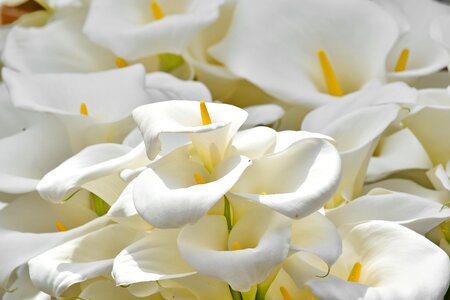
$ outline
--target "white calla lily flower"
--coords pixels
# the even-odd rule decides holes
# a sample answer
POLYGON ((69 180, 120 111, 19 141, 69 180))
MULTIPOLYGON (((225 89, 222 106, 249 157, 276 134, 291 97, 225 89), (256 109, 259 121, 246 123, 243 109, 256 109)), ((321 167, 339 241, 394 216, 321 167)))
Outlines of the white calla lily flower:
POLYGON ((14 300, 18 299, 25 300, 51 300, 51 296, 41 291, 34 286, 30 278, 29 273, 28 265, 25 264, 16 269, 16 278, 11 285, 12 288, 3 295, 2 300, 14 300))
POLYGON ((202 164, 189 159, 188 146, 184 146, 153 163, 137 177, 133 190, 133 198, 136 209, 141 216, 152 225, 161 228, 168 228, 179 227, 186 224, 196 222, 226 194, 239 179, 244 170, 252 163, 250 159, 240 156, 234 156, 224 160, 209 173, 202 164))
POLYGON ((189 133, 189 137, 192 141, 198 154, 209 168, 222 159, 230 141, 247 117, 247 113, 243 110, 233 106, 224 104, 210 103, 206 104, 201 101, 199 109, 199 102, 178 100, 155 103, 139 107, 133 111, 133 117, 138 125, 143 135, 148 155, 150 159, 154 159, 161 149, 160 135, 163 133, 189 133))
POLYGON ((417 92, 402 83, 395 83, 380 87, 378 86, 369 87, 351 95, 344 97, 338 102, 318 108, 307 115, 302 124, 302 129, 313 132, 317 132, 328 135, 334 139, 342 160, 342 180, 333 201, 330 205, 339 205, 343 200, 349 201, 360 194, 364 182, 364 178, 370 158, 377 144, 380 137, 391 124, 396 121, 402 110, 401 105, 412 105, 416 100, 417 92))
POLYGON ((277 153, 266 155, 258 159, 253 160, 253 164, 246 170, 229 194, 230 198, 237 197, 263 204, 291 218, 302 218, 321 208, 333 195, 339 183, 341 170, 339 153, 329 142, 316 138, 311 138, 298 141, 283 151, 277 153))
MULTIPOLYGON (((435 245, 422 236, 400 225, 384 221, 371 221, 356 225, 342 232, 343 240, 343 254, 331 270, 331 274, 324 278, 318 278, 308 281, 307 284, 315 296, 321 299, 387 299, 442 299, 449 284, 450 263, 447 255, 435 245)), ((302 277, 299 273, 313 267, 308 262, 298 257, 293 256, 288 274, 294 279, 302 277)), ((302 287, 305 282, 299 282, 298 286, 302 287)))
POLYGON ((291 225, 288 219, 269 210, 255 210, 239 220, 228 234, 227 222, 224 216, 206 216, 194 225, 187 226, 182 230, 178 239, 178 246, 181 254, 190 265, 201 273, 222 279, 229 284, 234 290, 243 291, 248 291, 253 285, 263 281, 275 267, 287 257, 290 245, 291 225))
POLYGON ((150 99, 145 89, 145 69, 141 66, 137 65, 121 69, 89 74, 77 74, 73 73, 61 74, 31 74, 21 73, 5 68, 2 73, 14 104, 18 107, 36 111, 80 116, 82 114, 96 118, 103 122, 112 122, 121 120, 129 116, 131 111, 137 106, 149 103, 150 99), (51 89, 43 89, 42 86, 51 86, 51 89))
POLYGON ((26 263, 32 258, 63 243, 103 227, 108 222, 107 218, 97 218, 93 211, 81 204, 85 200, 88 198, 86 194, 81 193, 75 195, 73 200, 63 205, 54 204, 41 199, 34 194, 28 194, 17 199, 0 210, 1 220, 0 236, 2 241, 9 241, 6 243, 0 243, 1 258, 0 285, 6 288, 9 276, 14 269, 26 263), (21 219, 16 217, 21 215, 21 219))
POLYGON ((100 0, 93 0, 91 5, 84 29, 85 34, 93 41, 111 50, 119 56, 129 59, 136 59, 163 53, 171 53, 180 54, 186 50, 188 44, 195 34, 216 20, 219 14, 219 6, 224 2, 221 0, 168 1, 164 0, 134 0, 126 3, 119 0, 108 1, 100 0))
POLYGON ((450 7, 444 3, 440 3, 436 1, 422 0, 405 1, 401 0, 388 1, 384 0, 375 0, 384 10, 394 17, 398 23, 402 34, 390 53, 387 60, 388 76, 392 79, 404 79, 415 78, 436 72, 446 67, 450 61, 450 58, 444 46, 432 38, 430 30, 436 20, 441 16, 450 15, 450 7))
POLYGON ((302 104, 313 107, 333 101, 338 96, 356 91, 369 81, 376 79, 384 80, 386 74, 385 60, 398 35, 398 30, 394 20, 375 4, 369 1, 357 1, 349 0, 344 2, 303 0, 299 2, 285 1, 278 1, 275 7, 271 1, 243 1, 237 3, 230 28, 223 40, 209 49, 209 53, 217 60, 223 63, 234 73, 250 81, 268 93, 283 101, 296 104, 302 104), (274 26, 260 27, 268 20, 278 20, 274 26), (359 24, 356 33, 355 24, 359 24), (283 76, 274 76, 274 74, 283 74, 283 76), (349 36, 348 32, 355 33, 349 36), (303 88, 299 89, 300 84, 303 88))

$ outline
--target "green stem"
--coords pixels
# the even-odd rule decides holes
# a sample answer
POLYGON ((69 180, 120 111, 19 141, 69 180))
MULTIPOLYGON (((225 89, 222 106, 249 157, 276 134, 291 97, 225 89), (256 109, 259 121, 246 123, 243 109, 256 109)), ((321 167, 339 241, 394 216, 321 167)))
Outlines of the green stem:
POLYGON ((231 209, 231 205, 229 201, 225 195, 224 196, 224 215, 226 219, 227 222, 228 230, 231 230, 232 228, 232 220, 231 209))
POLYGON ((233 300, 242 300, 241 293, 232 289, 230 285, 229 288, 229 289, 233 300))

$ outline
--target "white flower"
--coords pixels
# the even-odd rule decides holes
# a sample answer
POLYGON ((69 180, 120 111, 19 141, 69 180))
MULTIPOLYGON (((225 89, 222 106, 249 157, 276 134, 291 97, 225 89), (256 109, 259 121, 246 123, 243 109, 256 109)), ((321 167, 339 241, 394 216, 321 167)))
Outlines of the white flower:
POLYGON ((280 100, 295 104, 302 104, 313 107, 333 101, 335 96, 340 96, 357 90, 370 81, 376 79, 384 79, 386 73, 385 62, 387 55, 397 38, 398 30, 394 20, 375 4, 369 1, 358 1, 348 0, 343 2, 303 0, 305 1, 277 1, 276 5, 270 1, 239 1, 236 6, 231 26, 225 38, 209 50, 213 57, 227 66, 233 73, 246 79, 280 100), (271 24, 266 27, 261 24, 271 24))
POLYGON ((412 105, 416 100, 417 92, 402 83, 395 83, 383 86, 371 86, 351 95, 345 96, 341 100, 314 110, 305 117, 302 126, 303 130, 322 133, 331 137, 336 141, 336 147, 341 155, 342 163, 342 180, 333 201, 330 205, 337 205, 344 200, 349 201, 360 194, 369 161, 380 137, 390 125, 394 123, 402 112, 402 106, 412 105))
POLYGON ((413 79, 436 72, 446 67, 450 61, 448 53, 444 46, 433 38, 431 28, 438 25, 433 24, 442 16, 450 16, 450 7, 444 3, 440 3, 436 1, 422 0, 405 1, 401 0, 388 1, 384 0, 374 0, 396 20, 401 31, 401 36, 389 54, 387 61, 388 75, 391 79, 413 79))
POLYGON ((126 59, 136 59, 163 53, 170 53, 181 54, 187 47, 193 36, 218 18, 219 8, 223 1, 217 0, 174 1, 160 0, 136 0, 124 2, 119 0, 93 0, 91 4, 87 19, 84 28, 84 32, 92 41, 112 50, 115 54, 126 59))
MULTIPOLYGON (((343 254, 333 267, 329 276, 310 280, 307 284, 315 295, 321 299, 422 299, 442 299, 448 287, 450 267, 448 256, 435 245, 420 235, 399 225, 383 221, 372 221, 357 225, 342 232, 343 236, 343 254)), ((300 272, 311 269, 311 265, 307 267, 312 261, 307 262, 299 257, 298 261, 292 260, 293 267, 287 271, 294 280, 302 278, 300 272)), ((300 282, 296 285, 301 287, 304 283, 300 282)))

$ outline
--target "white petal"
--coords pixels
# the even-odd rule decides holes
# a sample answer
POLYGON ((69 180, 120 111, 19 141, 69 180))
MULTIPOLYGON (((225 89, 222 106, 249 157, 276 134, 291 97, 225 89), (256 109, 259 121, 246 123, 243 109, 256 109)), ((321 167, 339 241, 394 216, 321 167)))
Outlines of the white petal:
POLYGON ((418 92, 414 89, 409 87, 403 83, 390 83, 390 84, 379 86, 368 87, 357 92, 344 97, 338 101, 334 102, 333 103, 316 109, 307 115, 302 124, 302 129, 314 132, 323 132, 323 130, 338 120, 345 117, 347 114, 351 114, 357 110, 371 106, 394 103, 405 104, 412 104, 416 102, 418 92))
POLYGON ((164 288, 161 292, 162 295, 166 296, 166 299, 178 299, 176 296, 177 290, 187 290, 193 296, 185 298, 187 300, 202 299, 228 300, 232 300, 229 287, 227 283, 223 281, 209 276, 205 276, 201 274, 195 274, 195 275, 178 278, 171 280, 165 280, 158 283, 164 288), (173 288, 172 291, 169 289, 173 288))
POLYGON ((141 239, 127 247, 118 254, 115 259, 112 275, 118 285, 126 285, 135 283, 160 280, 181 277, 191 275, 196 273, 184 260, 180 254, 177 245, 177 241, 179 229, 162 230, 156 229, 147 234, 141 239))
POLYGON ((392 173, 404 170, 413 169, 430 169, 433 165, 424 148, 409 129, 405 128, 389 136, 385 137, 380 141, 381 145, 378 146, 380 150, 379 154, 370 160, 366 176, 366 181, 373 181, 378 180, 392 173))
POLYGON ((159 72, 153 72, 146 75, 146 89, 150 99, 155 102, 159 101, 180 99, 189 100, 198 100, 210 101, 212 100, 210 92, 202 82, 181 80, 167 73, 159 72))
POLYGON ((117 224, 113 224, 98 230, 79 237, 56 247, 30 260, 28 263, 30 270, 30 277, 36 287, 50 294, 58 296, 62 294, 71 286, 76 283, 91 279, 101 275, 106 275, 111 271, 114 257, 127 245, 138 237, 138 233, 126 227, 117 224))
POLYGON ((28 265, 23 265, 17 269, 17 278, 11 285, 10 291, 11 289, 14 292, 5 293, 2 300, 14 300, 18 299, 25 300, 51 300, 51 296, 41 291, 35 287, 30 279, 29 274, 28 265))
POLYGON ((276 5, 269 1, 238 1, 231 26, 225 38, 210 50, 214 57, 223 63, 234 73, 249 80, 276 98, 295 103, 303 103, 313 107, 332 101, 333 97, 323 94, 326 89, 317 54, 318 49, 324 49, 327 53, 342 87, 345 92, 355 91, 372 79, 384 77, 386 56, 398 36, 397 27, 393 19, 370 1, 323 1, 319 2, 310 0, 296 1, 278 1, 276 5), (260 26, 271 21, 276 21, 274 26, 260 26), (358 24, 358 29, 355 33, 355 24, 358 24), (283 76, 274 76, 274 74, 283 74, 283 76), (348 31, 356 34, 347 35, 348 31))
POLYGON ((57 202, 65 199, 81 188, 82 185, 93 180, 116 173, 118 174, 123 169, 141 165, 145 165, 149 162, 145 154, 143 143, 132 149, 124 145, 116 144, 97 144, 86 148, 57 167, 45 175, 38 185, 37 189, 42 197, 48 200, 57 202))
MULTIPOLYGON (((428 32, 422 32, 418 33, 412 32, 411 33, 404 35, 397 43, 390 53, 387 62, 387 67, 390 72, 388 73, 388 77, 393 80, 397 80, 415 78, 437 72, 447 66, 450 60, 448 52, 443 45, 430 38, 428 32), (406 69, 400 72, 395 72, 395 67, 402 52, 406 47, 410 52, 407 62, 406 69)), ((433 1, 421 1, 425 2, 436 3, 433 1)), ((408 6, 413 6, 412 4, 408 4, 408 6)))
POLYGON ((49 171, 55 167, 65 159, 72 154, 69 138, 61 123, 53 117, 49 117, 16 134, 0 140, 0 191, 8 193, 24 193, 34 191, 40 179, 49 171))
POLYGON ((285 113, 283 108, 278 105, 274 104, 263 104, 259 105, 256 105, 243 108, 247 111, 249 115, 242 128, 251 128, 260 125, 269 125, 274 123, 284 116, 285 113))
POLYGON ((115 58, 111 52, 94 44, 80 31, 85 18, 85 13, 84 9, 71 9, 70 13, 56 18, 44 26, 40 27, 28 27, 17 26, 9 33, 2 56, 2 60, 7 67, 23 72, 30 73, 53 73, 78 72, 83 73, 93 72, 115 68, 114 60, 115 58))
MULTIPOLYGON (((217 147, 219 151, 224 151, 223 147, 227 145, 233 135, 243 123, 247 116, 246 112, 234 106, 224 104, 208 103, 207 106, 212 122, 210 125, 202 125, 199 103, 194 101, 167 101, 165 102, 155 103, 143 106, 134 110, 133 117, 137 123, 143 135, 148 155, 150 159, 154 159, 159 152, 161 147, 159 137, 161 133, 206 133, 212 131, 216 136, 212 142, 204 141, 204 148, 209 152, 211 144, 220 143, 217 147), (224 132, 220 131, 220 135, 213 132, 228 126, 224 132)), ((191 137, 197 137, 197 144, 212 136, 206 136, 191 135, 191 137)))
POLYGON ((133 199, 137 211, 145 220, 154 226, 162 228, 168 228, 179 227, 188 223, 193 223, 199 219, 222 198, 225 193, 234 185, 244 171, 252 163, 248 158, 236 156, 224 161, 209 175, 202 165, 188 160, 187 153, 183 153, 185 149, 181 149, 157 161, 137 177, 133 192, 133 199), (198 173, 206 180, 206 184, 197 184, 194 177, 194 173, 198 173))
POLYGON ((276 131, 268 127, 259 126, 261 127, 257 127, 240 131, 235 134, 233 138, 231 146, 229 150, 231 155, 243 155, 252 159, 260 158, 266 154, 273 152, 277 135, 276 131))
POLYGON ((450 217, 450 209, 446 208, 442 209, 442 204, 411 194, 390 191, 381 189, 377 189, 372 191, 369 195, 362 196, 354 200, 335 209, 329 210, 326 213, 327 217, 335 223, 338 227, 342 225, 358 223, 373 220, 384 220, 401 224, 422 234, 424 234, 436 226, 450 217))
POLYGON ((301 140, 313 138, 322 139, 331 143, 335 146, 335 141, 331 137, 318 133, 303 131, 298 131, 286 130, 284 131, 280 131, 276 133, 276 143, 273 152, 277 153, 285 150, 291 146, 295 143, 301 140))
POLYGON ((450 141, 447 128, 450 128, 450 107, 445 108, 429 107, 425 107, 416 113, 409 116, 402 121, 415 135, 424 147, 434 164, 446 164, 450 159, 450 141))
MULTIPOLYGON (((143 298, 133 296, 126 288, 120 287, 115 285, 114 281, 110 280, 100 280, 92 283, 82 290, 79 297, 83 299, 97 299, 120 300, 138 300, 143 298)), ((144 299, 153 300, 163 300, 162 296, 157 295, 153 296, 147 297, 144 299)))
POLYGON ((362 194, 367 194, 373 189, 377 188, 404 193, 408 193, 420 197, 442 204, 450 201, 450 195, 445 191, 425 188, 413 181, 404 179, 393 178, 381 181, 371 184, 366 184, 363 189, 362 194))
MULTIPOLYGON (((357 261, 362 262, 362 269, 360 283, 368 285, 367 293, 361 299, 384 299, 388 300, 401 299, 441 299, 448 287, 449 281, 450 264, 448 257, 442 250, 422 236, 399 225, 382 221, 372 221, 355 226, 343 234, 344 252, 340 262, 341 266, 345 265, 351 269, 352 265, 357 261)), ((348 286, 354 283, 341 280, 342 287, 336 295, 333 285, 327 284, 328 277, 324 279, 317 279, 308 284, 317 297, 325 299, 353 299, 348 295, 344 294, 345 290, 356 290, 348 286), (335 296, 339 294, 345 298, 335 296)), ((349 269, 343 269, 331 271, 345 280, 349 273, 349 269)))
POLYGON ((294 221, 292 231, 291 249, 298 251, 304 251, 312 253, 318 256, 330 266, 338 259, 342 252, 342 244, 341 239, 334 224, 320 213, 317 212, 301 219, 294 221))
POLYGON ((107 214, 108 216, 117 217, 127 217, 137 215, 138 213, 136 210, 133 200, 133 191, 136 180, 134 179, 127 185, 115 203, 112 205, 107 214))
POLYGON ((257 210, 243 218, 234 226, 228 238, 227 224, 224 216, 206 216, 194 225, 188 226, 183 229, 178 239, 178 245, 181 253, 188 263, 201 273, 219 278, 230 284, 233 289, 240 291, 248 291, 252 285, 263 281, 268 275, 288 254, 290 234, 290 223, 283 217, 268 210, 257 210), (234 242, 240 243, 242 250, 229 251, 234 242))
POLYGON ((93 0, 91 5, 84 31, 91 40, 111 50, 118 55, 128 59, 135 59, 166 52, 181 54, 195 34, 218 18, 219 7, 223 1, 217 0, 210 0, 180 1, 173 3, 169 1, 160 1, 160 5, 166 16, 159 20, 154 20, 149 5, 149 1, 134 1, 126 4, 119 0, 93 0))
POLYGON ((62 243, 97 229, 104 226, 108 220, 105 218, 98 218, 87 222, 96 216, 92 211, 78 205, 79 200, 75 199, 63 205, 53 204, 36 197, 27 197, 22 200, 18 199, 1 210, 2 229, 0 231, 1 240, 9 242, 0 244, 1 257, 0 284, 4 286, 11 272, 17 267, 25 263, 30 259, 62 243), (56 232, 55 221, 62 221, 70 230, 63 232, 56 232), (16 217, 21 215, 21 219, 16 217))
POLYGON ((341 171, 339 154, 333 146, 326 141, 315 138, 311 138, 298 141, 286 150, 255 160, 252 165, 245 172, 233 189, 231 195, 243 198, 266 205, 291 218, 302 218, 319 209, 332 197, 338 185, 341 171))
POLYGON ((67 73, 61 74, 31 74, 19 73, 5 68, 2 73, 9 90, 13 103, 19 107, 37 111, 50 112, 60 114, 80 115, 80 104, 85 103, 90 115, 106 122, 118 121, 129 116, 135 107, 149 102, 149 97, 145 90, 145 70, 140 64, 130 67, 109 71, 86 74, 67 73), (42 85, 51 88, 42 89, 42 85))

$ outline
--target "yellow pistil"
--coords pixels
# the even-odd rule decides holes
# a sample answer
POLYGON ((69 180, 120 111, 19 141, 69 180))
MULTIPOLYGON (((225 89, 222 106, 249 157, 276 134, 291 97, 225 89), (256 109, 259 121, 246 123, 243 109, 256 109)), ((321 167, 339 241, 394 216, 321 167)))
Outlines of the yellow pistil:
POLYGON ((163 18, 164 18, 165 15, 160 5, 157 0, 151 0, 150 8, 152 13, 152 15, 155 20, 159 20, 163 18))
POLYGON ((212 123, 211 120, 210 116, 205 103, 204 101, 200 101, 200 108, 202 121, 202 125, 208 125, 212 123))
POLYGON ((233 249, 231 250, 241 250, 242 248, 239 242, 235 241, 234 241, 231 248, 233 249))
POLYGON ((360 262, 356 262, 353 266, 353 267, 348 277, 347 281, 354 282, 359 282, 362 268, 362 264, 360 262))
POLYGON ((260 195, 267 195, 267 192, 263 191, 264 192, 260 192, 260 195))
POLYGON ((281 286, 280 288, 280 292, 284 300, 292 300, 294 299, 288 291, 284 286, 281 286))
POLYGON ((128 62, 123 58, 119 57, 116 57, 115 62, 116 66, 119 68, 123 68, 128 66, 128 62))
POLYGON ((325 79, 329 94, 335 96, 343 96, 344 94, 343 90, 342 90, 338 81, 336 75, 330 62, 324 50, 323 49, 319 49, 317 53, 322 70, 325 79))
POLYGON ((55 223, 55 225, 58 231, 63 232, 63 231, 67 231, 67 230, 66 226, 60 221, 58 219, 55 223))
POLYGON ((83 115, 88 116, 89 113, 88 112, 87 106, 84 102, 80 104, 80 114, 83 115))
POLYGON ((198 173, 194 173, 193 175, 195 180, 197 183, 198 184, 205 184, 206 182, 202 176, 198 173))
POLYGON ((407 64, 409 56, 410 51, 408 48, 404 48, 401 53, 399 57, 395 68, 395 72, 400 72, 405 71, 407 64))

